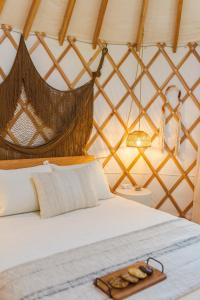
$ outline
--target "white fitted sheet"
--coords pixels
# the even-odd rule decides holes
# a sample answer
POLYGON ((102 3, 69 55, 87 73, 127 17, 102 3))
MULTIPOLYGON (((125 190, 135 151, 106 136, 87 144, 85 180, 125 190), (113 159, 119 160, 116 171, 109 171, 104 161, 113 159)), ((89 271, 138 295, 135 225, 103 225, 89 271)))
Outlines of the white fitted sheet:
POLYGON ((98 206, 93 208, 79 210, 48 219, 41 219, 38 213, 30 213, 0 218, 0 271, 33 260, 66 250, 95 242, 140 229, 175 218, 175 217, 160 211, 146 207, 135 202, 115 196, 111 199, 100 201, 98 206))

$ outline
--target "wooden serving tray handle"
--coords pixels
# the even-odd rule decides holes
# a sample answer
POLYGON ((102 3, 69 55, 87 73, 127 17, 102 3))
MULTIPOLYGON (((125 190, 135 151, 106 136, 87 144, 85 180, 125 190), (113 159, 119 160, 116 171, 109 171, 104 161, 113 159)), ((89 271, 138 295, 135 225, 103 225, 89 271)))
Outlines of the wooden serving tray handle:
POLYGON ((144 261, 139 261, 127 267, 113 272, 109 274, 99 278, 96 278, 95 283, 94 281, 95 286, 105 293, 111 298, 116 300, 120 300, 132 295, 149 287, 160 282, 161 281, 167 278, 166 274, 164 272, 164 267, 162 263, 152 257, 149 257, 146 262, 144 261), (131 284, 131 283, 125 288, 120 289, 114 288, 109 283, 112 278, 121 276, 123 274, 127 273, 129 268, 138 268, 141 266, 145 266, 150 265, 149 263, 151 260, 154 261, 160 265, 161 269, 160 271, 152 266, 153 270, 153 274, 149 276, 148 276, 144 279, 139 280, 139 282, 135 284, 131 284))
POLYGON ((152 257, 149 257, 146 262, 147 265, 149 265, 149 261, 152 260, 158 263, 161 267, 161 272, 164 273, 164 265, 159 261, 152 257))

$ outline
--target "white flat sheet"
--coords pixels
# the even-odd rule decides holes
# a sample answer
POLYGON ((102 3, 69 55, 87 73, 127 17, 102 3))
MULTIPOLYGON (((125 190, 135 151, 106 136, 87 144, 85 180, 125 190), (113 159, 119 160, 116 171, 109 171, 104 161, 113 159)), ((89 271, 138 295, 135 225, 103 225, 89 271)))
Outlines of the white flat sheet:
POLYGON ((81 246, 143 228, 175 218, 175 217, 160 211, 146 207, 135 202, 115 196, 111 199, 101 201, 98 207, 81 210, 69 213, 49 219, 41 219, 38 213, 30 213, 0 218, 0 272, 13 266, 50 255, 56 253, 81 246))

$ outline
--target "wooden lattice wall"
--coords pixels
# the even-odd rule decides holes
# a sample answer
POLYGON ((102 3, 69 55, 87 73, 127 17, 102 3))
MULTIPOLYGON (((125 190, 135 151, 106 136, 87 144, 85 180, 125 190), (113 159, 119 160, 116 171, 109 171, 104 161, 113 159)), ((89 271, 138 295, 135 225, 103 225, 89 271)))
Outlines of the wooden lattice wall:
MULTIPOLYGON (((132 46, 109 46, 109 52, 106 58, 101 78, 96 80, 95 91, 95 102, 94 127, 92 135, 87 147, 88 152, 100 156, 104 167, 108 175, 113 192, 123 181, 128 181, 134 185, 139 182, 153 191, 155 207, 165 210, 177 215, 190 218, 194 186, 193 179, 195 172, 197 145, 200 132, 200 47, 196 44, 189 43, 187 47, 180 48, 177 54, 172 54, 172 50, 162 44, 144 49, 144 55, 142 61, 132 46), (167 127, 170 136, 166 139, 165 152, 161 153, 158 148, 159 123, 161 108, 165 98, 164 93, 167 86, 172 83, 176 84, 182 91, 182 97, 184 102, 182 110, 183 117, 182 124, 181 149, 184 157, 177 158, 174 154, 174 145, 171 136, 173 126, 177 117, 175 112, 178 103, 174 102, 168 105, 167 127), (128 125, 132 129, 136 129, 138 125, 139 91, 139 83, 142 78, 142 89, 141 126, 152 136, 153 148, 145 150, 129 149, 124 146, 127 135, 127 117, 131 101, 133 101, 133 111, 128 125), (137 61, 144 70, 134 79, 137 61)), ((47 38, 42 34, 37 34, 28 38, 27 44, 30 54, 41 76, 49 83, 60 89, 74 88, 83 84, 91 78, 91 71, 95 69, 99 60, 101 50, 103 43, 99 42, 97 50, 92 50, 91 45, 77 42, 72 37, 61 48, 57 41, 47 38)), ((16 143, 22 143, 28 145, 32 145, 44 142, 49 139, 49 131, 43 127, 41 123, 33 113, 29 104, 22 96, 15 116, 8 126, 7 137, 16 143)), ((19 34, 5 28, 1 31, 0 40, 0 74, 3 81, 11 67, 18 44, 19 34)))

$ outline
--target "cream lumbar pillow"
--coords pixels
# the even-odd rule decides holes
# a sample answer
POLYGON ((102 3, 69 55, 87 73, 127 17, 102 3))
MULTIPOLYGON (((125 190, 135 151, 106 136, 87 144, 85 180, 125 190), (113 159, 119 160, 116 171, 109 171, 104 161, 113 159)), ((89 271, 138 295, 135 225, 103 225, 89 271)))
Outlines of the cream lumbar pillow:
POLYGON ((51 173, 39 174, 34 174, 32 178, 37 192, 40 209, 40 213, 41 217, 46 218, 52 217, 58 215, 71 211, 76 210, 83 208, 87 208, 96 206, 98 202, 97 195, 93 185, 87 173, 82 168, 80 169, 70 170, 63 172, 56 171, 51 173))
POLYGON ((113 196, 110 191, 110 190, 107 179, 101 164, 99 161, 96 160, 91 162, 83 164, 79 164, 67 166, 59 166, 54 164, 50 164, 50 167, 51 165, 53 171, 63 171, 79 169, 85 169, 85 172, 88 172, 88 174, 93 185, 96 191, 98 200, 102 200, 112 198, 113 196))
POLYGON ((31 177, 34 172, 51 172, 52 170, 47 164, 38 166, 27 168, 12 170, 0 170, 0 216, 4 216, 23 213, 31 212, 39 210, 39 206, 34 186, 32 182, 31 177))

